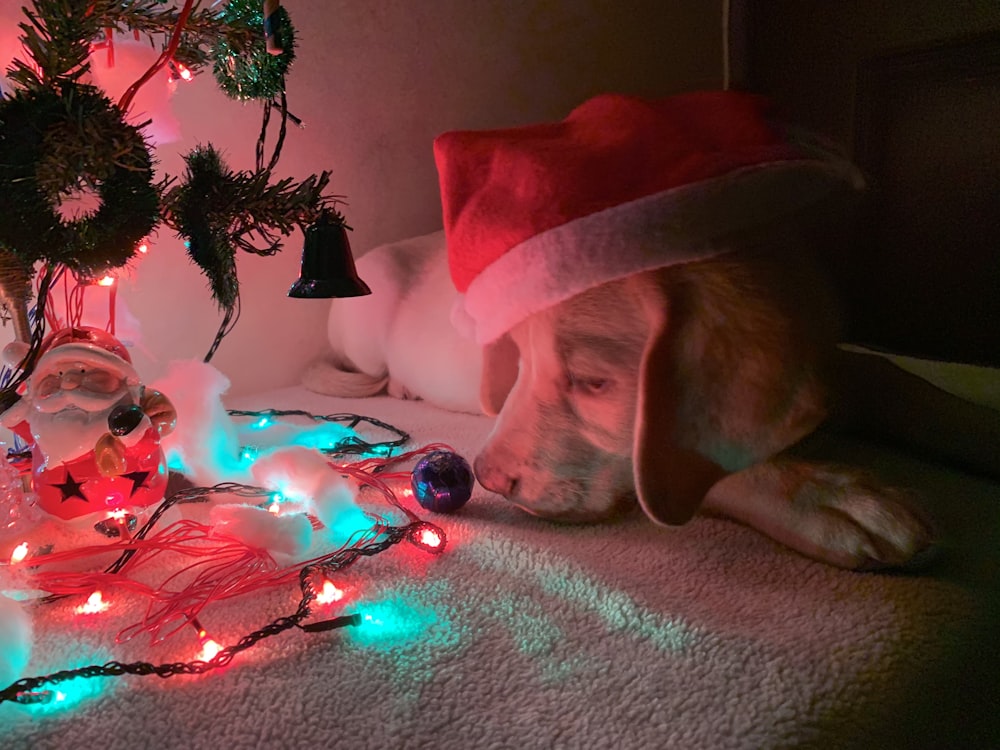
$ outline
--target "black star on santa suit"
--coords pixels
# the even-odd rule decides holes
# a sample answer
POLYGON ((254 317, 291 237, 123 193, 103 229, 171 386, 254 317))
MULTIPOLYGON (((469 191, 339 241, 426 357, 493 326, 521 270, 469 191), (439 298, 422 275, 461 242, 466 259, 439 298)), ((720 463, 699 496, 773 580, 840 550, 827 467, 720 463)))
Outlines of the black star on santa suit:
POLYGON ((148 486, 146 482, 152 472, 148 471, 134 471, 120 475, 133 481, 133 485, 130 496, 133 496, 138 490, 148 486))
POLYGON ((52 486, 58 488, 62 496, 61 502, 65 502, 70 499, 77 498, 85 502, 89 502, 87 498, 83 495, 81 490, 83 485, 83 482, 77 482, 72 476, 67 468, 65 481, 61 483, 53 483, 52 486))

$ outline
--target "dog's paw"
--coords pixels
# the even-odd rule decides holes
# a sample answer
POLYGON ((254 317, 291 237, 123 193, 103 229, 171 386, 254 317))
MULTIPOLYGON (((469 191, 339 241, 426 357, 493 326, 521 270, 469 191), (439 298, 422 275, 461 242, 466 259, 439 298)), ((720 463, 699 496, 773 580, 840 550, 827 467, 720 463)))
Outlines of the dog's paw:
POLYGON ((934 553, 935 529, 912 492, 888 485, 854 468, 785 459, 759 464, 725 478, 712 488, 706 502, 707 509, 739 519, 788 546, 812 558, 847 569, 872 570, 895 568, 913 569, 926 564, 934 553))
POLYGON ((841 567, 863 570, 916 567, 926 562, 932 553, 935 533, 932 523, 922 510, 914 492, 887 485, 860 471, 843 467, 816 465, 798 465, 798 481, 792 484, 790 497, 793 520, 806 545, 814 546, 811 554, 841 567))

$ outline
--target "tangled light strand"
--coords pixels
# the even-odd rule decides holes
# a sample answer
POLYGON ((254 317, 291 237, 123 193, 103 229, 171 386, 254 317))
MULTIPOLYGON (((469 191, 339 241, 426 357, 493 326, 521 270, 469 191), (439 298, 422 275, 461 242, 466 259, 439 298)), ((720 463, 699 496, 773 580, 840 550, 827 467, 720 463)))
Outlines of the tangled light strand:
POLYGON ((325 415, 316 415, 303 410, 288 410, 268 409, 266 410, 228 410, 229 415, 235 417, 265 418, 269 419, 286 416, 301 417, 317 422, 344 423, 348 429, 355 430, 362 422, 394 434, 396 438, 379 442, 369 442, 355 435, 345 436, 335 447, 318 449, 327 456, 366 455, 380 457, 390 457, 393 451, 409 442, 411 435, 390 424, 371 417, 349 413, 344 413, 325 415))
POLYGON ((127 663, 113 661, 16 681, 0 692, 0 703, 11 701, 26 704, 39 702, 39 688, 78 678, 113 677, 128 674, 141 676, 154 675, 165 678, 181 674, 199 674, 228 665, 237 655, 262 640, 296 627, 307 632, 322 632, 345 626, 360 624, 360 615, 352 614, 312 623, 304 623, 312 615, 312 605, 318 596, 313 581, 314 574, 320 573, 325 575, 343 570, 363 556, 375 555, 404 540, 408 540, 435 553, 442 551, 445 537, 439 528, 419 520, 402 527, 386 527, 383 539, 359 546, 341 549, 324 558, 323 562, 304 566, 298 574, 302 597, 295 612, 289 616, 281 617, 241 638, 237 643, 224 647, 212 659, 158 664, 143 661, 127 663), (434 550, 419 542, 421 533, 431 529, 440 536, 441 544, 434 550))
MULTIPOLYGON (((388 481, 404 476, 403 472, 381 472, 388 466, 447 446, 437 443, 393 457, 371 457, 346 465, 329 462, 331 469, 372 489, 407 518, 405 526, 391 525, 378 515, 369 514, 373 526, 357 532, 337 550, 289 567, 279 568, 269 553, 193 520, 181 520, 146 539, 165 512, 178 503, 204 502, 210 495, 225 493, 247 498, 273 497, 273 490, 235 483, 180 490, 163 501, 140 529, 130 539, 32 558, 33 565, 39 566, 89 555, 120 551, 119 557, 101 574, 35 573, 34 582, 52 595, 41 601, 52 601, 68 595, 92 592, 97 586, 123 589, 147 597, 150 601, 144 621, 119 633, 119 642, 148 631, 156 643, 187 624, 197 623, 197 617, 206 604, 298 580, 302 596, 294 614, 279 618, 223 648, 210 659, 158 664, 143 661, 127 663, 115 661, 18 680, 0 692, 0 702, 38 703, 47 699, 39 688, 78 678, 156 675, 164 678, 179 674, 200 674, 229 664, 236 655, 263 640, 295 627, 310 633, 361 624, 361 615, 352 614, 306 624, 318 595, 314 583, 315 577, 337 574, 361 557, 375 555, 405 540, 435 555, 444 551, 447 537, 439 527, 423 520, 399 502, 388 481), (201 559, 171 576, 157 589, 121 574, 133 571, 167 551, 201 559), (194 581, 176 591, 168 590, 171 583, 194 573, 194 581)), ((370 418, 348 414, 316 416, 307 412, 268 410, 264 412, 230 412, 235 416, 303 416, 316 420, 348 422, 352 428, 364 421, 400 435, 400 439, 371 444, 354 436, 324 453, 355 454, 373 450, 389 453, 410 437, 391 425, 370 418)))

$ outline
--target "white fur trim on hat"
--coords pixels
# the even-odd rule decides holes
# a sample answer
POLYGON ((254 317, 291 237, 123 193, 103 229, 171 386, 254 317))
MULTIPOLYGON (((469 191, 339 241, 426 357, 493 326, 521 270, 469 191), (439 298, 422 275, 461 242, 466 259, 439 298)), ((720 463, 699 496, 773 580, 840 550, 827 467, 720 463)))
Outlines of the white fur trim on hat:
POLYGON ((69 342, 55 347, 46 352, 38 361, 32 373, 32 378, 41 377, 58 369, 60 363, 77 363, 93 366, 116 374, 123 378, 130 387, 141 383, 138 374, 132 365, 120 357, 97 345, 79 342, 69 342))
POLYGON ((817 202, 839 188, 859 189, 864 183, 859 171, 844 159, 773 162, 736 170, 723 176, 683 186, 608 208, 545 231, 514 247, 482 271, 470 284, 462 301, 464 313, 474 321, 476 341, 485 346, 531 315, 601 284, 637 273, 680 263, 706 259, 732 249, 724 241, 735 232, 759 226, 817 202))

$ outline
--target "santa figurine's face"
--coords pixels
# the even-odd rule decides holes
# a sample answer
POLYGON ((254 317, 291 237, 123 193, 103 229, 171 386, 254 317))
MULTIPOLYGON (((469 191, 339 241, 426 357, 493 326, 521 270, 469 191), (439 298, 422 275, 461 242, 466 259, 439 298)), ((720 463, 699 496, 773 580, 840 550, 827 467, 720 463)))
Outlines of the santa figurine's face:
POLYGON ((65 410, 100 411, 114 407, 128 391, 127 381, 120 373, 79 361, 65 360, 50 365, 46 374, 33 380, 30 390, 37 411, 51 414, 65 410))
POLYGON ((41 358, 28 382, 25 398, 30 405, 28 420, 31 431, 48 464, 55 461, 66 461, 92 450, 97 440, 108 431, 108 416, 116 405, 138 403, 139 384, 133 373, 114 356, 96 351, 78 351, 76 346, 62 346, 41 358))

